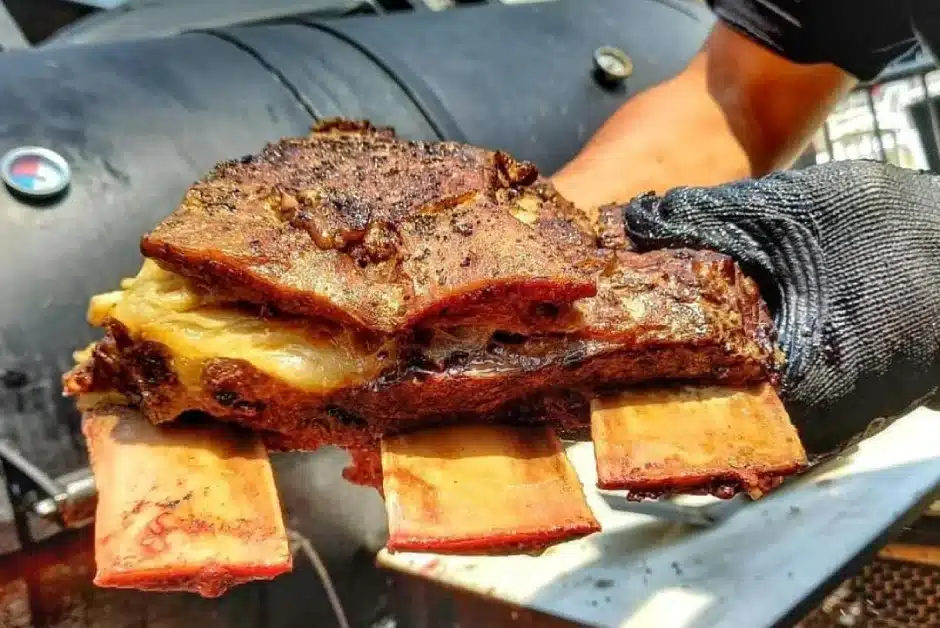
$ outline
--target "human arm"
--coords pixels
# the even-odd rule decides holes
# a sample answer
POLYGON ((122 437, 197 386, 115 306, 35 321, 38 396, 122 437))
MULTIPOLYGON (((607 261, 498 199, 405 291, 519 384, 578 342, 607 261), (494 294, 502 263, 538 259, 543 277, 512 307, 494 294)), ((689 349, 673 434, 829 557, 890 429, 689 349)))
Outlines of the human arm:
POLYGON ((673 78, 626 102, 597 132, 574 159, 552 178, 561 193, 585 209, 611 202, 622 202, 649 190, 661 192, 677 185, 712 185, 748 176, 760 175, 788 165, 798 156, 836 102, 856 83, 848 73, 829 63, 804 65, 792 62, 736 31, 719 21, 700 51, 685 70, 673 78))

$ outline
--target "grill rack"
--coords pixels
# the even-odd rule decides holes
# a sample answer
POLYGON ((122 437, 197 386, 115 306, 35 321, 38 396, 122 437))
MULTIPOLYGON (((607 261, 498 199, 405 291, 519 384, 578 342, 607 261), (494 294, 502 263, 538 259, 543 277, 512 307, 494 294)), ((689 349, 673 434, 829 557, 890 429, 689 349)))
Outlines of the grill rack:
POLYGON ((844 582, 799 624, 796 628, 824 628, 847 626, 870 628, 931 628, 940 626, 940 566, 931 565, 885 558, 877 558, 864 567, 858 575, 844 582))

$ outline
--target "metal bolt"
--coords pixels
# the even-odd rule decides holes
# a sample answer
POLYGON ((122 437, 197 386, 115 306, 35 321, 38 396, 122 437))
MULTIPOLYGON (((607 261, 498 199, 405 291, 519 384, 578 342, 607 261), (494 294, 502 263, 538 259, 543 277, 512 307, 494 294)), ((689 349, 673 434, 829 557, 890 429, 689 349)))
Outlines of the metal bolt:
POLYGON ((594 51, 593 56, 595 78, 601 83, 607 86, 611 86, 619 84, 631 75, 633 71, 633 62, 627 54, 618 48, 610 46, 602 46, 594 51))
POLYGON ((64 488, 61 492, 37 502, 32 507, 33 512, 42 518, 57 520, 67 528, 77 528, 85 526, 93 521, 97 494, 93 475, 89 469, 79 469, 55 480, 64 488))

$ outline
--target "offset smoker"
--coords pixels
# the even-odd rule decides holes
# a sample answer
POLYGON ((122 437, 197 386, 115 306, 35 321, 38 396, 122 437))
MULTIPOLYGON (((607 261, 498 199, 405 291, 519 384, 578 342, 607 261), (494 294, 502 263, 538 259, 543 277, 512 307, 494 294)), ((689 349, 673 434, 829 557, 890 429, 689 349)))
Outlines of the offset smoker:
MULTIPOLYGON (((52 148, 67 158, 74 175, 68 195, 50 205, 36 207, 3 193, 0 223, 0 283, 5 290, 0 306, 0 368, 5 369, 0 435, 51 477, 82 469, 86 463, 75 410, 59 394, 59 375, 71 365, 71 350, 97 337, 84 321, 88 296, 108 289, 139 266, 136 240, 175 206, 186 187, 219 160, 258 150, 265 142, 305 133, 317 118, 343 114, 392 125, 406 138, 453 139, 505 150, 537 164, 546 174, 556 170, 627 97, 679 71, 700 45, 713 19, 703 8, 664 0, 576 0, 512 7, 492 5, 438 13, 427 12, 327 20, 301 16, 289 22, 188 33, 170 38, 11 52, 0 56, 0 74, 6 88, 0 92, 0 152, 28 144, 52 148), (619 86, 603 86, 592 77, 592 51, 603 45, 617 46, 633 59, 633 74, 619 86)), ((328 451, 308 457, 280 461, 282 493, 287 510, 305 514, 301 526, 316 540, 328 539, 333 558, 346 560, 364 541, 383 535, 381 505, 375 495, 346 486, 339 477, 344 458, 328 451), (309 486, 313 468, 319 477, 316 489, 309 486)))

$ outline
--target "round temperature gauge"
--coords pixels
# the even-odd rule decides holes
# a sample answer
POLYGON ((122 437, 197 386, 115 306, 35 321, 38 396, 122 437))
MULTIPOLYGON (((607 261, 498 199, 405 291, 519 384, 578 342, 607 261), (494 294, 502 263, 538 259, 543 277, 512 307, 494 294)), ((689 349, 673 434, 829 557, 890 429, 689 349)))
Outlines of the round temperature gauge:
POLYGON ((70 166, 59 153, 42 147, 26 146, 12 150, 5 154, 0 162, 0 172, 6 185, 13 191, 28 198, 45 199, 59 194, 69 186, 71 178, 70 166))

